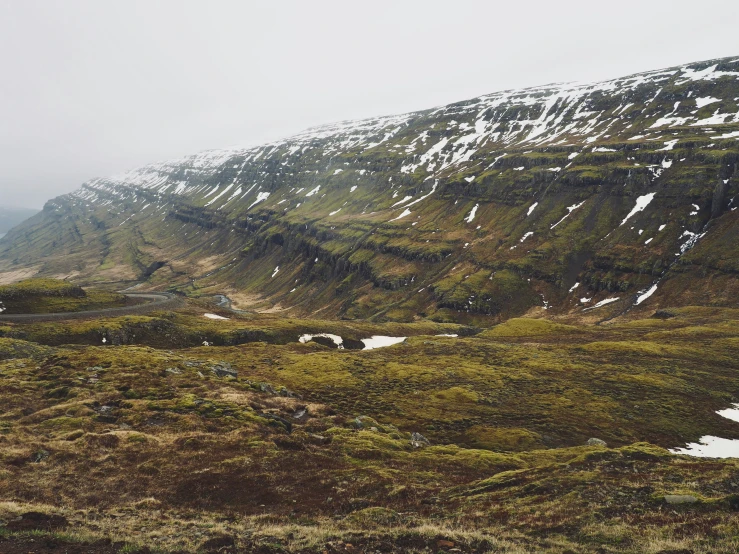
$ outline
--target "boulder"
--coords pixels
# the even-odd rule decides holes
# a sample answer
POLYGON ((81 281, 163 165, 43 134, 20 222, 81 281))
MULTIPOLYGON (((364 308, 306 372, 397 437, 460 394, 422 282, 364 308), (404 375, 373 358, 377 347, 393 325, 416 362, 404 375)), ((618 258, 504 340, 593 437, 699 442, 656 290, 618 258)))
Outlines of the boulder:
POLYGON ((221 363, 215 364, 211 367, 211 370, 216 376, 221 377, 231 377, 235 378, 238 376, 238 372, 232 368, 231 364, 225 362, 221 363))
POLYGON ((697 502, 698 498, 694 496, 690 495, 665 495, 664 498, 667 504, 675 505, 684 504, 691 504, 697 502))
POLYGON ((607 447, 607 443, 601 439, 595 438, 589 438, 586 444, 589 446, 596 446, 607 447))
POLYGON ((411 435, 411 445, 415 448, 421 448, 430 445, 430 441, 426 437, 421 434, 417 432, 413 432, 411 435))

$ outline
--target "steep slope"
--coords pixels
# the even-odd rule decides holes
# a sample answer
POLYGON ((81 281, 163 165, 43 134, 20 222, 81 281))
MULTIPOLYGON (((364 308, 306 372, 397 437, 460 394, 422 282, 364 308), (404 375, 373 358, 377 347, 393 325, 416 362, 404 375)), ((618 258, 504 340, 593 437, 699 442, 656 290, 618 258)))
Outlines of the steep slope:
POLYGON ((739 190, 739 57, 655 71, 594 84, 561 84, 497 93, 431 110, 322 127, 281 141, 252 148, 206 152, 180 160, 149 165, 117 177, 87 181, 77 192, 50 201, 42 212, 0 241, 0 272, 31 267, 42 275, 67 275, 84 282, 145 282, 153 287, 178 289, 193 295, 227 292, 238 306, 288 310, 299 315, 389 318, 407 320, 417 316, 471 321, 479 315, 512 316, 538 308, 602 319, 625 312, 679 304, 735 305, 738 297, 739 229, 735 198, 739 190))

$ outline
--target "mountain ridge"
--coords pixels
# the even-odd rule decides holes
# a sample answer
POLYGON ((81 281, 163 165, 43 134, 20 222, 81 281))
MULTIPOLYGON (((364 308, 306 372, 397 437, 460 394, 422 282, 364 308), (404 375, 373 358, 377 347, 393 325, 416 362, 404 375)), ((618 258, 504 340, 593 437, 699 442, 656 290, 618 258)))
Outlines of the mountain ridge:
POLYGON ((689 303, 734 305, 737 289, 736 207, 739 124, 739 58, 733 57, 662 69, 595 83, 564 83, 497 92, 443 106, 399 115, 328 124, 259 146, 206 151, 176 160, 153 163, 114 177, 91 179, 75 192, 50 201, 41 213, 0 242, 0 271, 7 276, 21 268, 87 282, 131 283, 145 280, 148 288, 178 290, 195 296, 227 292, 239 306, 321 316, 409 320, 426 317, 452 321, 542 313, 606 319, 628 311, 689 303))

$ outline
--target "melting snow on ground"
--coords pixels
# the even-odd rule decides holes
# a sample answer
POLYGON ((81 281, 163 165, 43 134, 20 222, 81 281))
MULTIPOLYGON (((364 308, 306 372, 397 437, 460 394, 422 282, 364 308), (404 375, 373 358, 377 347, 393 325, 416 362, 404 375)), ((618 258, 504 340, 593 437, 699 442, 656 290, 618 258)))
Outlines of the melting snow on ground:
POLYGON ((279 270, 279 266, 277 266, 274 270, 274 271, 271 277, 273 278, 278 274, 279 270))
POLYGON ((530 216, 534 209, 537 207, 538 203, 539 202, 536 202, 530 206, 527 212, 527 217, 530 216))
POLYGON ((583 202, 567 207, 568 213, 561 219, 556 223, 549 228, 553 229, 559 225, 563 221, 575 210, 582 206, 585 202, 584 200, 583 202))
POLYGON ((712 103, 719 102, 720 100, 721 99, 710 97, 711 96, 708 97, 696 98, 696 104, 699 109, 703 107, 712 103))
POLYGON ((259 192, 256 199, 247 209, 249 209, 258 203, 263 201, 267 199, 270 195, 270 193, 268 192, 259 192))
POLYGON ((403 204, 407 202, 412 199, 412 196, 405 196, 403 199, 393 204, 391 207, 395 207, 403 204))
MULTIPOLYGON (((676 448, 669 451, 675 454, 683 454, 698 457, 727 458, 732 457, 739 457, 739 440, 726 439, 709 435, 700 438, 698 443, 689 443, 683 448, 676 448)), ((734 404, 732 408, 717 411, 716 413, 721 416, 739 423, 739 404, 734 404)))
POLYGON ((679 139, 673 139, 675 140, 667 141, 665 143, 665 147, 659 150, 663 151, 667 151, 672 150, 679 141, 679 139))
POLYGON ((398 220, 407 216, 411 214, 411 211, 407 209, 406 209, 397 217, 393 219, 389 220, 392 221, 398 220))
POLYGON ((471 211, 465 219, 466 223, 470 223, 474 220, 476 213, 476 212, 480 204, 476 204, 472 209, 471 211))
POLYGON ((680 252, 676 255, 681 255, 689 250, 696 244, 699 239, 703 237, 707 233, 695 233, 685 230, 680 238, 689 237, 680 247, 680 252))
POLYGON ((650 297, 656 292, 658 286, 659 285, 655 284, 654 285, 650 287, 647 291, 639 295, 635 303, 635 305, 639 305, 650 297))
POLYGON ((623 220, 620 225, 621 227, 627 221, 634 215, 639 212, 643 211, 649 204, 653 199, 656 193, 650 193, 645 195, 644 195, 637 198, 635 207, 631 211, 623 220))
POLYGON ((216 320, 227 320, 230 318, 225 317, 215 314, 209 313, 205 313, 204 316, 205 317, 209 319, 216 320))
MULTIPOLYGON (((402 342, 406 340, 406 337, 395 337, 375 335, 369 338, 361 339, 361 341, 364 345, 363 350, 370 350, 394 345, 402 342)), ((343 338, 340 336, 327 333, 320 333, 316 334, 305 334, 299 337, 299 343, 306 343, 310 341, 315 337, 321 337, 328 338, 333 341, 336 346, 340 349, 344 349, 343 342, 343 338)))
POLYGON ((364 350, 368 350, 390 346, 406 341, 406 337, 401 337, 379 336, 376 335, 366 339, 361 339, 365 346, 364 350))
POLYGON ((594 308, 598 308, 617 301, 621 298, 617 297, 613 297, 611 298, 605 299, 597 303, 592 307, 594 308))

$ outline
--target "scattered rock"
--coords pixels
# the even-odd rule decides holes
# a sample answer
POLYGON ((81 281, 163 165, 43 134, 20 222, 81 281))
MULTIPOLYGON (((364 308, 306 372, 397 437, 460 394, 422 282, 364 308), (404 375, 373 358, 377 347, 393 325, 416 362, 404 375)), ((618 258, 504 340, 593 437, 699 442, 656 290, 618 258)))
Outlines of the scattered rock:
POLYGON ((294 419, 302 422, 308 419, 309 417, 308 411, 307 407, 301 407, 303 408, 299 408, 292 414, 292 418, 294 419))
POLYGON ((665 495, 664 500, 669 504, 675 505, 680 504, 691 504, 697 502, 698 498, 694 496, 690 495, 665 495))
POLYGON ((589 446, 596 446, 607 447, 607 443, 601 439, 595 438, 589 438, 586 444, 589 446))
POLYGON ((380 425, 373 418, 366 416, 358 416, 350 422, 351 426, 358 430, 367 429, 374 427, 378 430, 384 431, 380 425))
POLYGON ((231 364, 226 362, 221 362, 223 363, 218 363, 211 366, 211 370, 216 376, 221 377, 231 377, 235 378, 238 376, 238 372, 232 368, 231 364))
POLYGON ((166 368, 165 371, 167 373, 177 375, 181 374, 182 372, 181 370, 177 368, 172 367, 170 368, 166 368))
POLYGON ((292 431, 292 423, 285 419, 275 414, 270 414, 264 413, 259 415, 264 418, 275 421, 282 424, 285 428, 289 435, 292 431))
POLYGON ((279 395, 283 397, 296 398, 302 399, 302 397, 298 394, 291 391, 285 387, 284 386, 279 390, 279 395))
POLYGON ((37 451, 32 454, 31 458, 34 463, 39 463, 46 459, 51 455, 48 451, 42 449, 37 451))
POLYGON ((319 445, 325 445, 330 443, 331 442, 331 438, 316 434, 309 434, 309 439, 311 443, 319 445))
POLYGON ((270 384, 266 383, 259 383, 259 388, 261 392, 268 393, 273 395, 277 394, 270 384))
POLYGON ((9 531, 27 531, 40 530, 49 531, 64 528, 68 526, 68 520, 62 516, 51 514, 45 514, 38 512, 28 512, 23 514, 18 518, 9 522, 6 526, 9 531))
POLYGON ((426 437, 421 434, 417 432, 413 432, 411 435, 411 445, 415 448, 421 448, 430 445, 430 441, 426 437))

